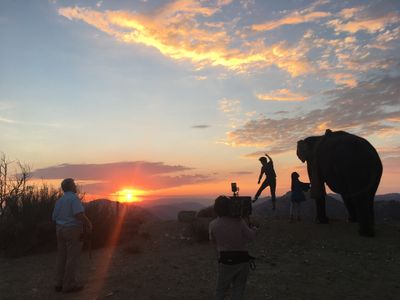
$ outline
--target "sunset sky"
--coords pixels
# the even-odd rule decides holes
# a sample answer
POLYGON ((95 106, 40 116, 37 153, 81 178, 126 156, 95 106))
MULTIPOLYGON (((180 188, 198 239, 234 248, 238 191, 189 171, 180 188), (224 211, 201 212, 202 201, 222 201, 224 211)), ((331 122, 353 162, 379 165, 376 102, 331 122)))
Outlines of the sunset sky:
POLYGON ((46 1, 1 0, 0 6, 0 151, 12 158, 31 164, 34 179, 58 183, 64 177, 76 178, 85 192, 94 197, 115 197, 123 190, 139 191, 141 198, 180 197, 209 197, 230 193, 230 182, 237 182, 243 195, 255 195, 260 166, 258 157, 268 151, 274 160, 277 177, 277 191, 280 196, 290 190, 290 172, 298 171, 303 181, 308 180, 305 167, 296 156, 296 142, 308 136, 324 134, 326 128, 348 131, 366 138, 377 148, 384 165, 384 173, 378 193, 399 192, 400 146, 400 1, 358 1, 197 0, 158 1, 154 0, 46 1))

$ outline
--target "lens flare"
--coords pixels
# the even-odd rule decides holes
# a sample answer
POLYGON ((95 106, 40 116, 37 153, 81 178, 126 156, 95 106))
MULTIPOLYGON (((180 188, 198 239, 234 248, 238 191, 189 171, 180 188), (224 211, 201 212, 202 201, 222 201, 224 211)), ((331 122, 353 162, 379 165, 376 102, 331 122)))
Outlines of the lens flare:
POLYGON ((115 201, 122 202, 122 203, 131 202, 138 202, 142 201, 142 200, 141 196, 146 195, 145 191, 139 189, 133 188, 124 188, 112 194, 112 195, 115 201))

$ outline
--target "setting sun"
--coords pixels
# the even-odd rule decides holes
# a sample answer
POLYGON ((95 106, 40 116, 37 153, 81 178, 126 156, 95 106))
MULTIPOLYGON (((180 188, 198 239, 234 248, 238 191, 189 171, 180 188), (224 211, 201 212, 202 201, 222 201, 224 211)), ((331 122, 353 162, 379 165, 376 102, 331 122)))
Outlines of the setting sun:
POLYGON ((141 197, 139 196, 143 196, 145 193, 145 191, 137 189, 131 188, 127 188, 120 190, 113 194, 112 194, 115 198, 116 201, 123 202, 138 202, 142 201, 141 197))

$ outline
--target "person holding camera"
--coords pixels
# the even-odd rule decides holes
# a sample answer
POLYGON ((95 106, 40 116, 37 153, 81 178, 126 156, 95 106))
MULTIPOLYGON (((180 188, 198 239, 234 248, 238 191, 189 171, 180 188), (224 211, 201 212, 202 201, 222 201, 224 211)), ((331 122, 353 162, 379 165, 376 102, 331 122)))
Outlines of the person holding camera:
POLYGON ((231 299, 238 300, 244 299, 244 293, 250 266, 250 260, 254 259, 249 255, 246 244, 254 239, 256 235, 256 229, 249 227, 241 217, 232 217, 230 214, 230 204, 232 200, 225 196, 220 196, 215 200, 214 207, 217 218, 212 221, 209 226, 209 237, 216 245, 219 254, 218 275, 216 293, 216 299, 223 300, 230 286, 232 285, 231 299))

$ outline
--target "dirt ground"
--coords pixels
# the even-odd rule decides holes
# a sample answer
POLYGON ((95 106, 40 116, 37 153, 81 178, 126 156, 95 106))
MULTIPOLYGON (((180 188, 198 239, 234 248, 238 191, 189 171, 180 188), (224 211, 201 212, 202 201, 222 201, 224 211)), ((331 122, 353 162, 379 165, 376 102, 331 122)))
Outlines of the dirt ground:
MULTIPOLYGON (((257 239, 250 247, 251 254, 257 257, 257 269, 251 271, 246 292, 246 299, 396 299, 400 299, 400 224, 377 224, 377 236, 373 238, 358 237, 356 224, 347 224, 341 221, 325 225, 301 222, 289 223, 286 219, 270 218, 265 220, 260 220, 261 224, 257 239)), ((131 241, 118 247, 96 250, 90 259, 87 251, 82 254, 79 277, 85 286, 84 291, 76 294, 61 294, 53 291, 53 277, 56 252, 13 259, 0 258, 0 299, 212 299, 216 278, 216 252, 213 245, 207 243, 199 244, 183 238, 182 233, 187 225, 172 221, 166 221, 146 225, 143 229, 145 235, 132 237, 131 241)))

